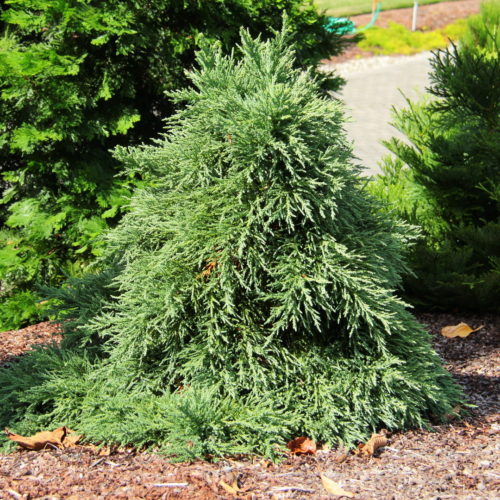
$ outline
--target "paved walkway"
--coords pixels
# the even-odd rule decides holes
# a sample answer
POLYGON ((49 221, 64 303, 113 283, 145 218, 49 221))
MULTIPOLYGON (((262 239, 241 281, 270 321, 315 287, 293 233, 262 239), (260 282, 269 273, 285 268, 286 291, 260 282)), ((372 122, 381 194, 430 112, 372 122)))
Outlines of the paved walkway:
POLYGON ((405 106, 405 99, 402 94, 414 99, 425 92, 425 87, 430 84, 428 74, 430 70, 429 57, 431 53, 421 53, 413 56, 397 57, 375 57, 367 59, 352 60, 335 66, 336 70, 346 79, 347 83, 339 94, 346 104, 347 115, 351 117, 351 121, 346 125, 348 136, 354 143, 354 152, 360 163, 367 168, 367 175, 379 172, 378 162, 389 152, 379 141, 393 136, 402 137, 402 135, 390 125, 392 107, 400 108, 405 106))

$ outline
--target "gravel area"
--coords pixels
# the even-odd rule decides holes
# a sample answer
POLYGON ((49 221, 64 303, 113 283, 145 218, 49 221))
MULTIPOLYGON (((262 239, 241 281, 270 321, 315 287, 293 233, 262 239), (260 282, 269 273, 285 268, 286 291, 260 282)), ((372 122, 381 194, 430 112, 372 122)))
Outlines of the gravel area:
MULTIPOLYGON (((446 366, 464 388, 471 402, 477 405, 466 418, 428 429, 389 434, 389 443, 372 457, 364 457, 341 450, 319 450, 315 455, 287 457, 280 465, 257 458, 232 456, 217 463, 203 462, 172 464, 162 457, 129 449, 101 452, 84 448, 50 449, 39 452, 21 450, 7 455, 0 455, 0 499, 87 499, 108 498, 131 499, 324 499, 341 497, 329 494, 322 483, 321 475, 326 476, 357 499, 399 500, 410 499, 452 499, 475 500, 500 498, 500 412, 499 402, 500 360, 500 317, 453 314, 420 314, 419 318, 433 335, 434 343, 446 366), (438 333, 443 326, 456 324, 463 321, 474 327, 485 325, 482 329, 465 338, 445 338, 438 333)), ((58 328, 44 323, 27 329, 3 333, 0 345, 0 359, 8 363, 16 362, 12 354, 25 351, 33 340, 50 342, 58 328)))
MULTIPOLYGON (((432 53, 427 51, 414 55, 407 56, 403 55, 375 56, 370 52, 361 50, 355 45, 338 56, 323 61, 322 67, 326 69, 334 68, 339 74, 345 78, 357 73, 378 68, 383 68, 387 66, 417 60, 427 60, 432 53)), ((442 28, 458 19, 462 19, 479 12, 481 0, 456 0, 452 1, 420 6, 418 20, 417 29, 423 31, 429 31, 442 28)), ((410 29, 412 16, 412 8, 405 8, 385 11, 380 12, 376 25, 380 27, 387 27, 390 22, 396 22, 410 29)), ((358 28, 368 24, 371 18, 371 13, 350 17, 358 28)))
MULTIPOLYGON (((458 19, 466 17, 479 12, 480 6, 482 0, 453 0, 438 2, 426 5, 419 5, 416 26, 417 30, 428 31, 442 28, 458 19)), ((395 22, 411 29, 413 14, 413 7, 388 10, 384 10, 382 0, 382 10, 375 24, 381 27, 387 27, 390 22, 395 22)), ((350 18, 357 27, 362 27, 368 24, 372 18, 372 14, 362 14, 350 18)))

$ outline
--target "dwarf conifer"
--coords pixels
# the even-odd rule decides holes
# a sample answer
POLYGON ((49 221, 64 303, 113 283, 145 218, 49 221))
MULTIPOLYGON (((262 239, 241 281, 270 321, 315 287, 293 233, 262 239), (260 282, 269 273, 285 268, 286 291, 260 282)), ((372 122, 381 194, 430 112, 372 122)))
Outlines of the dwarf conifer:
POLYGON ((271 455, 287 440, 302 434, 323 442, 353 444, 381 426, 392 429, 424 425, 431 418, 444 417, 462 397, 430 345, 428 335, 393 292, 405 267, 403 254, 413 230, 383 214, 363 190, 343 128, 342 105, 320 93, 319 83, 306 72, 294 69, 294 53, 285 30, 265 43, 243 31, 238 58, 210 45, 198 52, 199 69, 190 74, 194 88, 174 94, 175 101, 185 106, 168 122, 166 134, 152 146, 118 150, 117 156, 131 170, 147 171, 154 182, 134 194, 129 212, 108 238, 108 259, 113 265, 102 276, 90 277, 58 294, 67 306, 66 341, 61 349, 39 350, 0 374, 1 421, 21 433, 42 425, 65 423, 92 439, 155 446, 176 457, 217 456, 231 452, 254 452, 271 455))

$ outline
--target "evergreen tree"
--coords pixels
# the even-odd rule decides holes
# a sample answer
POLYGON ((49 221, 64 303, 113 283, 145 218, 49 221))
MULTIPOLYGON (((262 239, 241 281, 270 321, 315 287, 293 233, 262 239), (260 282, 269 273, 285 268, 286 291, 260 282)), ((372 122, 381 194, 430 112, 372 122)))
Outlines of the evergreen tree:
POLYGON ((62 349, 39 350, 0 372, 0 423, 28 433, 41 426, 64 423, 96 440, 154 446, 179 459, 236 452, 254 452, 272 456, 291 437, 305 434, 317 440, 351 445, 381 426, 393 429, 424 425, 432 418, 444 418, 463 397, 428 342, 430 338, 393 292, 405 267, 403 254, 413 229, 381 213, 377 203, 364 192, 343 128, 341 104, 322 94, 317 80, 294 68, 294 53, 286 30, 264 43, 242 31, 241 58, 213 46, 203 47, 198 56, 199 69, 190 75, 194 88, 173 94, 175 102, 187 104, 168 121, 166 135, 151 146, 117 150, 117 156, 130 171, 143 170, 154 181, 134 194, 130 210, 108 237, 107 274, 89 276, 56 293, 66 311, 65 336, 62 349))
MULTIPOLYGON (((227 50, 237 41, 240 26, 246 26, 255 34, 271 35, 270 28, 279 26, 282 11, 289 14, 299 49, 299 65, 317 65, 320 59, 338 53, 343 45, 340 35, 324 30, 325 19, 310 2, 299 0, 157 0, 145 2, 134 0, 73 0, 62 2, 51 0, 8 0, 2 3, 1 18, 3 22, 0 40, 0 191, 0 240, 0 330, 17 327, 38 312, 34 290, 36 282, 55 285, 64 278, 64 273, 77 274, 101 252, 100 234, 119 219, 133 187, 141 183, 139 178, 116 177, 119 167, 109 151, 117 145, 137 144, 157 135, 163 127, 163 119, 173 112, 172 104, 164 93, 187 85, 185 70, 193 64, 194 52, 203 36, 210 40, 221 40, 227 50)), ((338 86, 339 80, 333 77, 324 81, 325 85, 338 86)))
POLYGON ((418 103, 409 102, 409 108, 396 113, 395 125, 410 141, 393 139, 385 145, 395 154, 395 158, 387 158, 383 171, 371 188, 372 192, 391 204, 407 221, 422 226, 424 237, 411 254, 411 266, 415 274, 405 276, 404 291, 415 304, 447 309, 458 307, 463 309, 499 311, 500 283, 500 123, 500 1, 482 3, 481 14, 469 20, 465 35, 457 47, 437 52, 432 59, 431 86, 429 91, 435 100, 418 103))

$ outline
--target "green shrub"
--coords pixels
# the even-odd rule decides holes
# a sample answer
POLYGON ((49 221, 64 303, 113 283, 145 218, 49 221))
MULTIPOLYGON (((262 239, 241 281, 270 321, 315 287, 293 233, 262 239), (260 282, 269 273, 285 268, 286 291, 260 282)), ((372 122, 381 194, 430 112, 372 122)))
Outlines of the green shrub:
MULTIPOLYGON (((131 189, 141 183, 137 175, 117 177, 118 164, 109 151, 117 145, 135 144, 151 138, 161 131, 164 118, 172 113, 172 102, 164 93, 188 84, 184 73, 193 63, 195 50, 202 39, 219 40, 226 49, 233 48, 240 26, 247 26, 253 32, 269 36, 281 21, 282 12, 288 12, 300 53, 297 63, 305 67, 340 51, 343 43, 338 35, 326 33, 323 20, 312 4, 302 0, 219 0, 153 1, 146 4, 135 0, 82 1, 56 2, 52 0, 10 0, 2 3, 2 35, 0 39, 0 191, 0 225, 6 232, 0 239, 16 242, 0 247, 0 330, 17 327, 32 317, 28 312, 36 307, 35 283, 55 284, 61 282, 66 274, 79 274, 101 251, 100 234, 119 220, 128 202, 131 189), (28 295, 33 299, 23 315, 10 315, 11 307, 23 309, 28 295)), ((325 86, 339 86, 339 78, 322 78, 325 86)))
POLYGON ((0 309, 0 324, 4 325, 15 324, 22 324, 28 321, 35 321, 42 318, 44 315, 45 309, 41 303, 39 297, 30 291, 21 291, 10 297, 8 297, 4 300, 0 309))
POLYGON ((411 31, 399 24, 390 21, 388 28, 375 27, 371 28, 363 33, 364 37, 358 44, 361 49, 382 55, 399 54, 408 55, 417 53, 446 47, 449 43, 449 39, 456 40, 463 33, 465 26, 465 20, 458 20, 444 28, 431 31, 411 31))
POLYGON ((500 86, 499 42, 500 38, 500 2, 483 3, 480 15, 470 20, 465 34, 458 47, 436 53, 432 61, 431 85, 430 92, 436 99, 419 103, 409 103, 409 108, 395 113, 395 125, 411 142, 393 139, 386 144, 396 157, 386 159, 382 173, 371 187, 373 193, 389 202, 396 211, 409 221, 422 226, 425 238, 415 247, 410 260, 416 276, 406 276, 404 290, 414 304, 448 309, 499 310, 500 284, 500 225, 499 214, 500 192, 500 86))
POLYGON ((381 426, 393 429, 426 425, 430 418, 441 419, 463 398, 430 345, 429 336, 394 294, 405 266, 403 255, 414 229, 378 211, 378 203, 366 194, 342 127, 344 118, 339 102, 324 95, 312 75, 295 69, 291 39, 284 33, 266 42, 252 39, 247 32, 242 32, 241 61, 207 45, 198 55, 199 70, 190 74, 194 88, 173 95, 186 106, 167 122, 167 134, 153 145, 119 150, 116 156, 132 168, 149 172, 150 185, 135 192, 130 210, 107 238, 108 273, 89 276, 56 294, 64 311, 65 341, 61 350, 38 350, 10 368, 0 370, 0 424, 25 432, 65 423, 93 440, 153 447, 179 459, 249 452, 275 457, 288 439, 305 434, 319 441, 351 446, 381 426))

